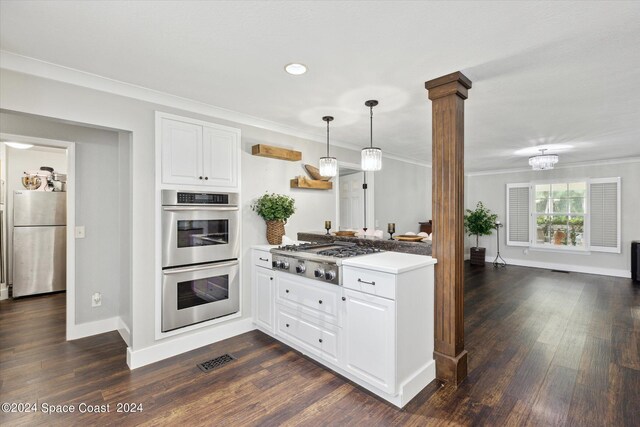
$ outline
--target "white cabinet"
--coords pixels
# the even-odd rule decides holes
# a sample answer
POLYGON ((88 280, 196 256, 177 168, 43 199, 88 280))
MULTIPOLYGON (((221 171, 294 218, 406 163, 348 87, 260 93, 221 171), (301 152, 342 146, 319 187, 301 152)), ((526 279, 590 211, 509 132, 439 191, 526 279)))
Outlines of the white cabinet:
POLYGON ((395 394, 395 329, 396 325, 395 316, 396 305, 395 301, 361 292, 346 289, 344 293, 345 301, 344 344, 345 369, 359 378, 390 394, 395 394))
POLYGON ((170 115, 158 112, 157 117, 159 123, 157 128, 160 133, 162 183, 203 187, 221 188, 229 191, 238 190, 240 138, 240 131, 233 128, 170 115))
POLYGON ((254 309, 254 319, 255 323, 267 331, 272 332, 274 324, 274 307, 273 303, 274 299, 274 271, 258 266, 254 267, 253 282, 255 289, 254 296, 255 300, 254 309))

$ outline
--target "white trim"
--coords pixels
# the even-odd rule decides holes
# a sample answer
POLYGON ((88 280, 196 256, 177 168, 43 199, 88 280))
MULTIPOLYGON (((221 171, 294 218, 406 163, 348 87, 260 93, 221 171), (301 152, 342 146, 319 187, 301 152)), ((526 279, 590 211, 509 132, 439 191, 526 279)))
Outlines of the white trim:
POLYGON ((0 300, 3 300, 8 299, 8 289, 6 286, 6 284, 3 284, 3 286, 0 290, 0 300))
POLYGON ((129 348, 130 346, 131 348, 131 334, 130 330, 128 326, 123 320, 121 317, 118 317, 118 324, 117 329, 120 335, 129 348))
POLYGON ((67 243, 66 262, 66 330, 67 340, 74 339, 80 334, 77 330, 75 311, 76 304, 75 297, 75 274, 76 270, 75 255, 75 192, 76 185, 75 164, 75 142, 41 138, 23 135, 0 133, 0 138, 37 145, 54 147, 66 149, 67 163, 67 234, 66 245, 67 243))
POLYGON ((67 340, 73 340, 117 330, 121 321, 119 317, 115 316, 110 318, 74 325, 71 331, 67 330, 67 340))
MULTIPOLYGON (((21 55, 4 50, 0 50, 0 63, 3 69, 61 82, 165 106, 259 128, 297 137, 326 145, 326 136, 322 133, 313 133, 246 114, 211 105, 206 103, 182 97, 128 83, 45 61, 21 55)), ((383 151, 383 157, 427 167, 432 166, 427 162, 420 162, 404 156, 383 151)), ((359 152, 362 147, 348 142, 332 139, 331 145, 359 152)))
POLYGON ((545 252, 566 253, 580 255, 590 255, 591 253, 589 249, 585 247, 585 249, 577 249, 573 246, 547 245, 549 246, 537 245, 531 245, 528 249, 534 252, 545 252))
MULTIPOLYGON (((625 158, 619 158, 599 160, 592 161, 578 162, 558 165, 553 169, 561 169, 581 167, 622 164, 640 162, 640 157, 629 157, 625 158)), ((490 175, 529 172, 533 172, 532 168, 514 168, 512 169, 501 169, 485 171, 470 172, 464 174, 469 177, 490 175)))
POLYGON ((130 369, 134 369, 162 360, 226 339, 254 330, 255 326, 252 318, 245 318, 230 323, 219 325, 218 327, 201 330, 192 334, 181 336, 169 341, 160 342, 151 346, 136 350, 127 349, 127 363, 130 369))
MULTIPOLYGON (((552 263, 541 261, 534 261, 508 258, 504 260, 507 264, 507 269, 509 265, 537 268, 549 270, 561 270, 580 273, 618 277, 627 278, 631 278, 631 274, 630 270, 614 269, 577 265, 572 264, 552 263)), ((485 260, 488 263, 493 263, 495 256, 486 256, 485 260)))

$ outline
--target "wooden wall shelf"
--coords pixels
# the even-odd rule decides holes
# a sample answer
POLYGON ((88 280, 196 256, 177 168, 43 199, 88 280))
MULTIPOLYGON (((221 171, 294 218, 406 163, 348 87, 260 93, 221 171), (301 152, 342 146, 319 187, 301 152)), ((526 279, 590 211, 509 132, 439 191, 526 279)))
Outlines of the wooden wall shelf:
POLYGON ((290 180, 290 188, 303 188, 308 189, 327 190, 332 189, 333 183, 329 181, 313 180, 308 179, 301 176, 290 180))
POLYGON ((290 161, 299 161, 302 157, 302 153, 298 151, 272 146, 261 144, 256 145, 252 146, 252 155, 260 156, 290 161))

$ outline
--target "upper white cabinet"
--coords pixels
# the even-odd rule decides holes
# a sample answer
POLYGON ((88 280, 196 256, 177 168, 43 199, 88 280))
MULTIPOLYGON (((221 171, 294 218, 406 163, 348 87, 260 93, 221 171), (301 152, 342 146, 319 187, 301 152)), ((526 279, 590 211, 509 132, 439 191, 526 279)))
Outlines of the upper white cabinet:
POLYGON ((160 143, 161 157, 162 184, 220 188, 231 191, 238 189, 240 138, 240 130, 219 125, 162 113, 157 113, 156 117, 160 143))

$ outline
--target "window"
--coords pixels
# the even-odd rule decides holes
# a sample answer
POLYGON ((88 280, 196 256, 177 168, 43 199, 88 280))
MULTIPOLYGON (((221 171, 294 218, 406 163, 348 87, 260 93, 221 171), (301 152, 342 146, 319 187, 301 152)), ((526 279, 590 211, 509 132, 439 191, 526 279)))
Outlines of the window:
POLYGON ((620 253, 620 178, 606 178, 563 182, 544 182, 511 184, 507 184, 507 245, 564 250, 600 251, 620 253))

